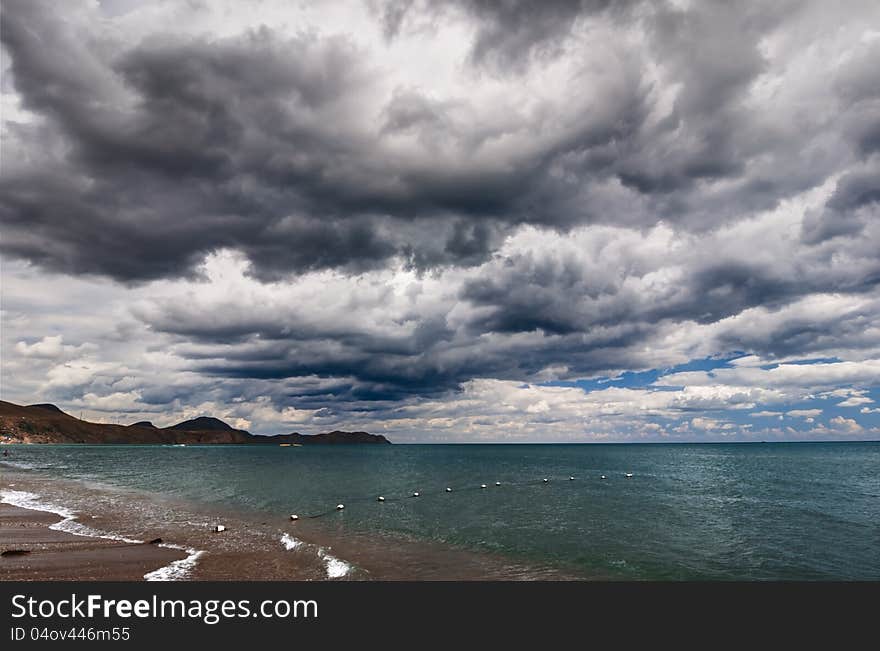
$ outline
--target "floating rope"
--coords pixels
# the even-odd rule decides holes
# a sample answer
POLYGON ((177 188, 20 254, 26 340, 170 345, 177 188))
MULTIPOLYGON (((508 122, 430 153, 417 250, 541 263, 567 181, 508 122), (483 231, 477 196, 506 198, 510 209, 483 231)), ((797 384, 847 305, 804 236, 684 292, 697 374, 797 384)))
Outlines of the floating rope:
MULTIPOLYGON (((453 492, 453 487, 447 487, 441 491, 424 493, 420 491, 415 491, 405 496, 387 496, 382 495, 367 497, 360 496, 346 499, 345 503, 376 502, 380 503, 393 502, 398 502, 410 499, 434 496, 453 492)), ((552 483, 550 477, 545 477, 541 479, 529 480, 521 482, 506 482, 503 486, 514 487, 525 487, 552 483)), ((335 508, 302 517, 313 519, 324 517, 345 508, 344 503, 339 503, 335 508)), ((478 491, 487 488, 487 484, 480 484, 454 489, 459 492, 478 491)), ((633 473, 624 473, 625 478, 633 478, 633 473)), ((568 481, 575 481, 575 476, 567 476, 568 481)), ((299 516, 291 516, 291 521, 299 520, 299 516)), ((502 483, 496 480, 495 487, 501 487, 502 483)), ((599 479, 606 480, 606 475, 601 475, 599 479)))

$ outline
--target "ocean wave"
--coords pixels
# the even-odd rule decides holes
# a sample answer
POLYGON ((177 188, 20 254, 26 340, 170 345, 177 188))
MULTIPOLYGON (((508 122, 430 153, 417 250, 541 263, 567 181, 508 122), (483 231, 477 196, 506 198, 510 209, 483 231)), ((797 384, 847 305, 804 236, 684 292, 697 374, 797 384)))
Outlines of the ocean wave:
POLYGON ((49 529, 69 533, 73 535, 111 540, 133 544, 142 544, 144 541, 129 538, 108 532, 95 529, 78 521, 74 512, 67 508, 45 500, 38 495, 27 491, 11 490, 2 490, 0 494, 0 501, 22 508, 52 513, 63 518, 62 520, 49 526, 49 529))
POLYGON ((291 536, 287 533, 284 533, 281 537, 281 544, 289 551, 296 549, 300 547, 305 543, 291 536))
POLYGON ((352 570, 352 566, 348 563, 329 554, 325 549, 321 548, 318 552, 319 557, 325 562, 325 570, 328 578, 341 578, 347 575, 352 570))
POLYGON ((172 544, 161 543, 157 546, 184 551, 188 554, 186 558, 174 561, 165 566, 159 568, 144 575, 145 581, 176 581, 185 580, 189 578, 199 559, 205 552, 203 551, 172 544))
MULTIPOLYGON (((332 555, 324 547, 317 547, 317 555, 324 564, 327 577, 331 579, 341 578, 349 574, 353 568, 351 564, 332 555)), ((307 544, 287 533, 283 533, 280 539, 281 543, 288 552, 302 547, 307 544)))

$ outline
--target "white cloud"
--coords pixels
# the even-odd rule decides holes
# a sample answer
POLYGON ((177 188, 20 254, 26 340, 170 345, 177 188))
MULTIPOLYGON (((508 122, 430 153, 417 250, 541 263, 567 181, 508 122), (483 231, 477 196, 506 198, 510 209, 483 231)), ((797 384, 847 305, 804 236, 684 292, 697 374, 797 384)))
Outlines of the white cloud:
POLYGON ((15 351, 20 355, 27 358, 35 358, 51 360, 75 355, 96 350, 96 346, 89 343, 80 344, 79 346, 67 345, 63 344, 63 335, 46 335, 36 342, 29 344, 25 341, 18 341, 15 346, 15 351))
POLYGON ((855 407, 860 405, 873 403, 874 401, 866 396, 852 396, 844 401, 838 403, 838 406, 843 407, 855 407))
POLYGON ((796 410, 788 410, 785 414, 791 417, 804 418, 814 418, 819 416, 823 413, 823 409, 796 409, 796 410))
POLYGON ((758 386, 785 392, 799 392, 804 389, 816 391, 842 384, 860 384, 868 386, 875 384, 880 376, 880 359, 864 359, 866 360, 800 364, 788 363, 765 369, 754 366, 716 369, 710 372, 692 371, 664 375, 654 383, 659 386, 691 385, 703 385, 758 386))
POLYGON ((840 416, 832 418, 829 422, 834 428, 849 433, 857 433, 863 430, 862 426, 857 421, 840 416))

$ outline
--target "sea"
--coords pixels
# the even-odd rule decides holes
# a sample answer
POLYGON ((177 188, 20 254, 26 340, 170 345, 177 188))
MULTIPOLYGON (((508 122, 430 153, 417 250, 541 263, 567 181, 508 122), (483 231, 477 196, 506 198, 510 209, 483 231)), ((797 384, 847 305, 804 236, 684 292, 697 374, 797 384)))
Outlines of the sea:
POLYGON ((175 446, 13 445, 0 465, 0 500, 59 513, 70 530, 144 541, 155 534, 189 552, 187 558, 146 578, 167 579, 234 578, 281 579, 508 579, 676 581, 880 580, 880 443, 818 443, 503 445, 175 446), (224 524, 226 532, 214 533, 216 524, 224 524), (252 562, 229 563, 252 555, 252 562))

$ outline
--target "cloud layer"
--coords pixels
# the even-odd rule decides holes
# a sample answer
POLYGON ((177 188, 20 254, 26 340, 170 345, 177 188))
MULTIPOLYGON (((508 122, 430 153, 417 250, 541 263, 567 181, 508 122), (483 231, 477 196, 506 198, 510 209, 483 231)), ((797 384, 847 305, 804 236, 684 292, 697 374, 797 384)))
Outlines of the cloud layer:
POLYGON ((421 1, 305 4, 265 2, 254 12, 237 3, 9 2, 3 4, 2 169, 0 204, 4 265, 3 394, 6 399, 50 399, 106 417, 213 412, 260 431, 357 425, 414 440, 602 440, 667 438, 876 436, 880 341, 880 90, 874 80, 880 49, 880 10, 871 2, 758 4, 603 2, 426 3, 421 1))

